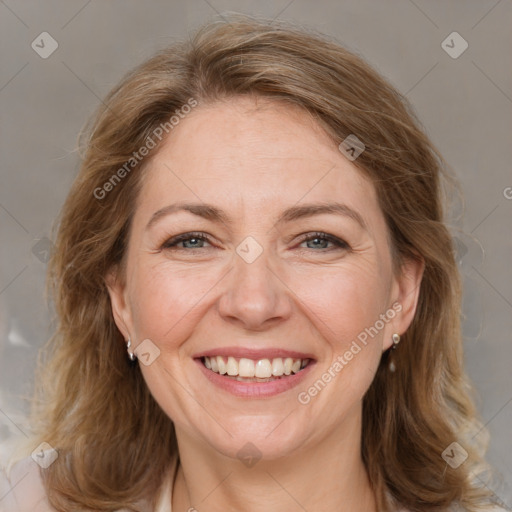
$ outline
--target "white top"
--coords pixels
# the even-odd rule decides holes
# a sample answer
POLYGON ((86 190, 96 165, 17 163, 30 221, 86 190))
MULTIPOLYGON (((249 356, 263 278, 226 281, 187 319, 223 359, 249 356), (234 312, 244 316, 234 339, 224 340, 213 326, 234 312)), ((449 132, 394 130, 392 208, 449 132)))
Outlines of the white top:
MULTIPOLYGON (((49 505, 42 482, 39 466, 30 456, 14 464, 9 472, 4 468, 0 467, 0 512, 55 512, 54 508, 49 505)), ((160 492, 156 509, 152 511, 147 503, 137 503, 143 512, 172 512, 171 507, 172 487, 177 467, 177 457, 160 492)), ((502 508, 497 506, 491 509, 487 509, 486 512, 507 512, 502 508)), ((117 512, 124 512, 126 509, 121 509, 117 512)), ((400 512, 407 512, 404 508, 400 512)))

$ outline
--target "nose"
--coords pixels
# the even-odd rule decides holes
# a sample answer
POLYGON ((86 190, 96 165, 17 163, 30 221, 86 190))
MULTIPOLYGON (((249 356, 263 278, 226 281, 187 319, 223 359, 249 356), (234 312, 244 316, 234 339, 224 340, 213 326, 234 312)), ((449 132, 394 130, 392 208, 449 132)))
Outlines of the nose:
POLYGON ((292 309, 290 295, 290 291, 284 283, 284 276, 280 276, 278 271, 271 269, 265 250, 255 261, 248 263, 235 253, 233 270, 229 273, 225 282, 225 288, 219 300, 218 307, 219 313, 224 320, 234 323, 248 330, 263 330, 290 317, 292 309))

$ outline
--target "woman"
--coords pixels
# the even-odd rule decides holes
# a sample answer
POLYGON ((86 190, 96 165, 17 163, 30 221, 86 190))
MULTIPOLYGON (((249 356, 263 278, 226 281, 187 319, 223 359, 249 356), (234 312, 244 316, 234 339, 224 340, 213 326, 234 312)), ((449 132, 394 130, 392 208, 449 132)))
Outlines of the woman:
POLYGON ((90 129, 82 168, 63 209, 50 272, 60 325, 43 362, 35 452, 12 468, 4 482, 11 510, 269 511, 273 510, 372 511, 488 510, 493 498, 480 474, 481 449, 473 444, 479 427, 461 363, 460 284, 449 233, 443 222, 442 191, 448 180, 441 157, 426 137, 404 98, 362 60, 333 42, 283 25, 234 16, 229 23, 212 23, 202 28, 190 42, 165 49, 130 73, 107 97, 90 129))

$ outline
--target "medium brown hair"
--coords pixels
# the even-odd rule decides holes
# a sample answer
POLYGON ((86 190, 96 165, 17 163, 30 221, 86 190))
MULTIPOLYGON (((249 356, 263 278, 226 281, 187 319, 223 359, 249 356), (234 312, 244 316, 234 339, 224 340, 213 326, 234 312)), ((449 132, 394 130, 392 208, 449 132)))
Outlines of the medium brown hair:
POLYGON ((472 512, 490 493, 471 479, 483 456, 469 438, 479 427, 462 364, 462 346, 460 326, 461 286, 450 235, 443 217, 443 184, 450 181, 443 159, 428 139, 407 100, 357 55, 323 36, 286 24, 233 15, 228 21, 207 23, 188 41, 164 49, 129 73, 107 96, 87 129, 82 166, 62 209, 54 253, 48 269, 59 324, 42 357, 39 399, 36 410, 38 438, 57 448, 60 456, 43 474, 50 502, 57 510, 112 511, 122 507, 137 510, 137 500, 155 497, 171 456, 177 449, 173 424, 152 397, 138 367, 129 365, 124 339, 114 323, 105 278, 112 269, 122 268, 133 213, 141 185, 142 170, 159 148, 131 167, 100 199, 96 193, 118 172, 163 124, 193 98, 199 106, 244 95, 255 95, 297 106, 312 115, 337 145, 354 133, 366 147, 354 164, 373 181, 389 230, 397 272, 404 258, 423 258, 425 265, 416 315, 393 356, 396 372, 388 371, 389 351, 385 353, 363 403, 362 455, 381 512, 399 504, 415 511, 440 511, 456 502, 472 512), (441 456, 442 452, 456 440, 470 453, 464 464, 453 470, 441 456))

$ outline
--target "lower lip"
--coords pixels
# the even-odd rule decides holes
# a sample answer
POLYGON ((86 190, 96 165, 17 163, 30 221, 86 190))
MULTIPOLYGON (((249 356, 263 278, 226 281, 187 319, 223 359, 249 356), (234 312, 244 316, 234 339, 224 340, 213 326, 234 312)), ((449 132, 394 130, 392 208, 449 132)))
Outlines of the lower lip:
POLYGON ((238 397, 255 398, 265 398, 274 396, 284 392, 298 385, 308 375, 315 363, 312 361, 303 369, 297 373, 273 381, 265 382, 246 382, 238 381, 220 374, 214 372, 206 368, 201 359, 194 359, 203 373, 213 384, 226 391, 238 397))

